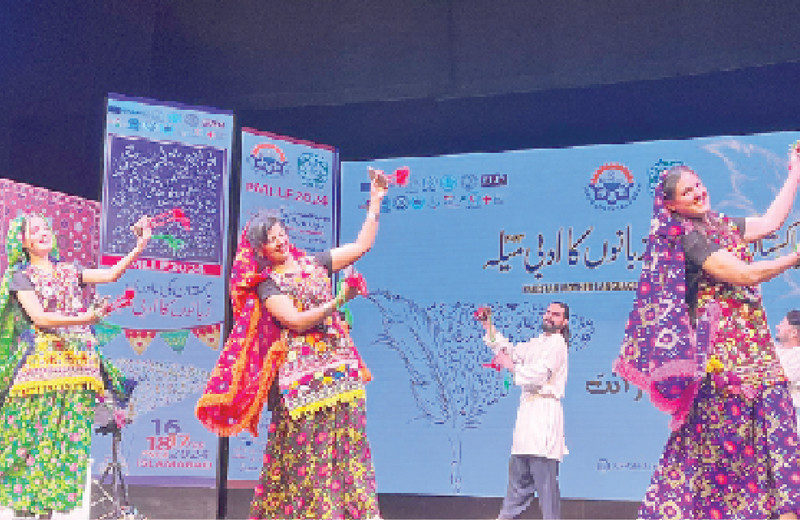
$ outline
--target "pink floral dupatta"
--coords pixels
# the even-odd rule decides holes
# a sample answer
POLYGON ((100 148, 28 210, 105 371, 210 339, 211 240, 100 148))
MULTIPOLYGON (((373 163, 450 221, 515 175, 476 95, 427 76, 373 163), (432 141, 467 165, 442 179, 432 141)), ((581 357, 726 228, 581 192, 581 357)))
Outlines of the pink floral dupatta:
POLYGON ((280 329, 262 306, 257 294, 257 286, 269 276, 269 268, 259 272, 254 250, 246 237, 246 227, 242 234, 232 268, 231 281, 231 298, 233 310, 234 324, 208 382, 204 393, 199 400, 196 409, 197 417, 208 429, 221 436, 232 436, 245 429, 257 436, 257 427, 262 409, 278 370, 285 358, 286 348, 280 329))

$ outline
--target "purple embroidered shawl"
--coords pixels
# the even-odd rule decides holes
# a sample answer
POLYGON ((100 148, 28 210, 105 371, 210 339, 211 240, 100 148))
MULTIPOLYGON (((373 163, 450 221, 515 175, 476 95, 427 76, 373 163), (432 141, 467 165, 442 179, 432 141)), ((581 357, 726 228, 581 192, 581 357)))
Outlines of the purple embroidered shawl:
POLYGON ((672 415, 670 426, 674 431, 685 421, 705 372, 706 348, 711 338, 709 320, 698 320, 697 331, 692 324, 686 300, 686 272, 682 236, 686 231, 684 225, 664 205, 663 180, 656 189, 650 231, 635 300, 627 322, 620 354, 613 364, 613 369, 619 376, 644 390, 657 408, 672 415))

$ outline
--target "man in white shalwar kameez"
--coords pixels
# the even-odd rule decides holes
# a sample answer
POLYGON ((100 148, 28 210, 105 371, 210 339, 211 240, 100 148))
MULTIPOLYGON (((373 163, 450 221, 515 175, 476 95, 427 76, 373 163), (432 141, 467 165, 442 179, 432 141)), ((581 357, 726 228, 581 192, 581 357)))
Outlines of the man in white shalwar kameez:
MULTIPOLYGON (((800 412, 800 310, 791 310, 787 314, 776 327, 777 353, 785 375, 789 382, 789 386, 790 392, 796 412, 800 412)), ((800 415, 797 422, 798 428, 800 431, 800 415)))
POLYGON ((560 518, 560 493, 558 481, 559 463, 567 452, 564 435, 564 415, 561 401, 565 393, 568 366, 569 308, 565 303, 553 302, 547 308, 542 321, 543 334, 525 342, 513 344, 496 331, 490 319, 482 320, 487 333, 483 340, 496 354, 494 362, 510 370, 514 376, 514 381, 522 390, 513 437, 512 450, 509 462, 509 476, 507 492, 498 518, 509 519, 517 517, 528 507, 537 493, 544 520, 560 518))

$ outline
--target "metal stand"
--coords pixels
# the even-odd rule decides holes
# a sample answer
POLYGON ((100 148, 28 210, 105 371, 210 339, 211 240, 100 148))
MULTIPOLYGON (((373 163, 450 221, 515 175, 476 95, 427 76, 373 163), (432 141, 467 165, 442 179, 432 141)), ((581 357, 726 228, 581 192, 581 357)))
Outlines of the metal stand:
POLYGON ((98 502, 92 502, 92 508, 107 502, 111 504, 110 511, 98 516, 91 515, 99 520, 110 519, 145 519, 135 508, 131 506, 128 500, 128 494, 119 454, 122 435, 121 428, 112 420, 107 425, 96 428, 96 432, 103 435, 112 434, 112 456, 99 479, 93 481, 103 496, 98 502), (106 480, 110 475, 111 483, 107 485, 106 480))

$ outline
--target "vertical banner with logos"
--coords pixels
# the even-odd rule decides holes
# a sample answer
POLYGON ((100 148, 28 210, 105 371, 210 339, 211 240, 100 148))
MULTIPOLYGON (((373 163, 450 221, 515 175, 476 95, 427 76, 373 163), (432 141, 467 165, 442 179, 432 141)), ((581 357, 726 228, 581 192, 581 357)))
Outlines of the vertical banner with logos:
MULTIPOLYGON (((258 211, 265 210, 272 212, 285 223, 290 240, 297 248, 309 253, 324 251, 336 245, 339 174, 338 150, 332 147, 243 127, 241 138, 241 181, 238 235, 252 216, 258 211)), ((259 428, 260 436, 254 439, 248 432, 230 439, 229 480, 257 480, 262 463, 270 414, 265 408, 259 428)))
MULTIPOLYGON (((122 454, 129 479, 155 485, 173 483, 176 476, 183 483, 214 486, 217 454, 217 438, 196 420, 193 409, 219 353, 224 320, 230 171, 234 122, 232 112, 110 94, 107 106, 100 263, 104 268, 112 265, 134 248, 136 237, 130 228, 142 214, 159 219, 148 247, 118 282, 98 287, 99 293, 115 298, 131 288, 134 292, 132 306, 111 313, 95 328, 104 352, 128 378, 138 382, 126 410, 129 423, 122 428, 122 454)), ((94 437, 94 473, 102 472, 110 460, 111 437, 101 434, 94 437)), ((100 407, 97 420, 99 426, 113 419, 114 409, 100 407)))
MULTIPOLYGON (((343 163, 341 225, 344 238, 360 229, 369 188, 362 176, 367 165, 389 172, 404 165, 412 169, 408 186, 391 188, 384 201, 379 234, 373 249, 358 263, 370 289, 370 295, 350 303, 354 317, 353 338, 375 378, 368 386, 368 429, 380 492, 486 496, 503 496, 507 481, 507 465, 520 392, 508 375, 484 366, 493 356, 482 340, 483 331, 472 315, 478 306, 491 305, 498 328, 515 342, 540 334, 543 311, 552 300, 566 302, 571 308, 568 386, 564 401, 567 454, 559 471, 563 497, 641 500, 669 433, 667 416, 655 409, 646 396, 611 372, 611 364, 617 355, 638 282, 652 208, 654 188, 660 172, 676 163, 694 167, 708 187, 712 208, 738 218, 763 214, 787 177, 788 146, 800 137, 797 131, 772 134, 480 154, 343 163)), ((765 305, 772 329, 797 302, 800 291, 800 271, 791 270, 763 286, 765 305)), ((796 242, 800 212, 796 204, 784 227, 774 236, 751 245, 757 260, 788 253, 796 242)))

